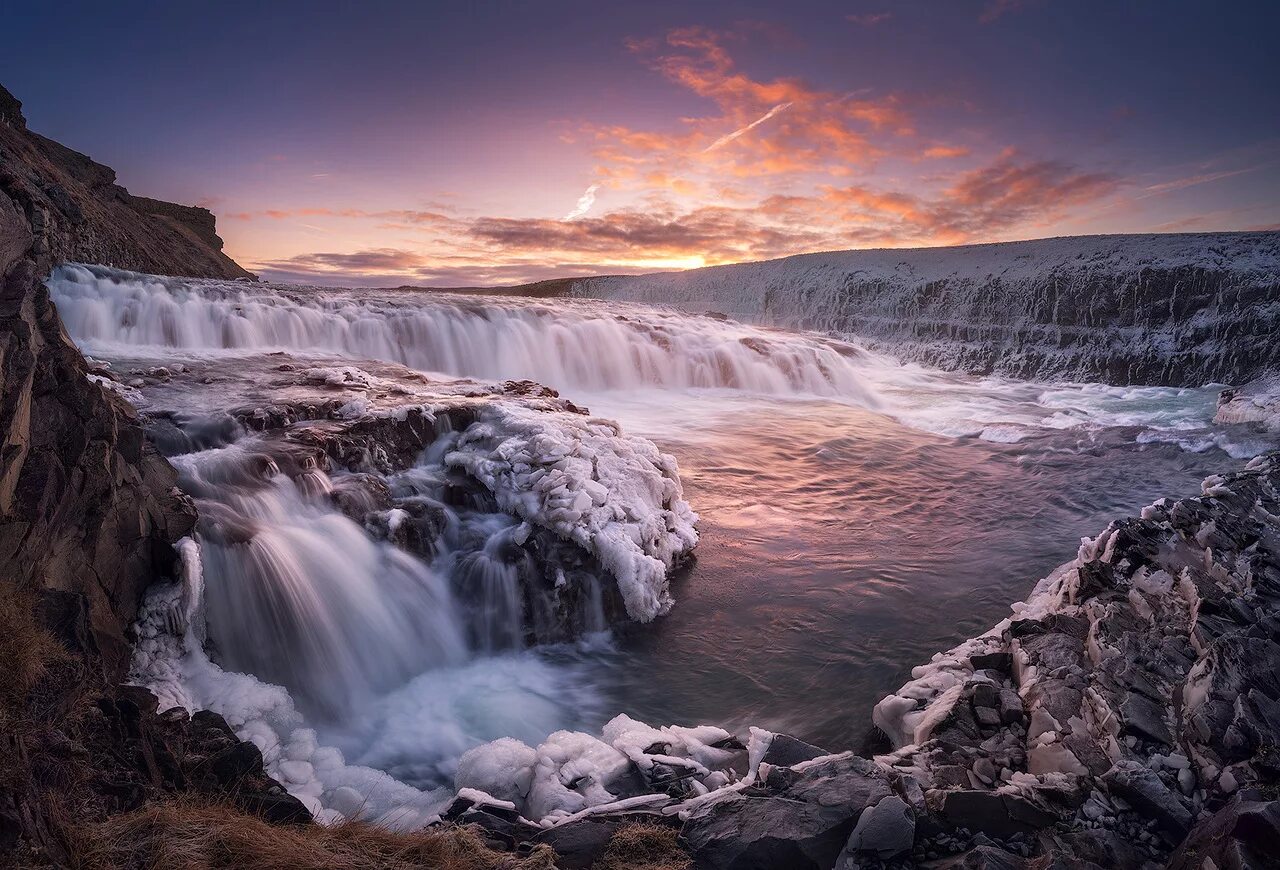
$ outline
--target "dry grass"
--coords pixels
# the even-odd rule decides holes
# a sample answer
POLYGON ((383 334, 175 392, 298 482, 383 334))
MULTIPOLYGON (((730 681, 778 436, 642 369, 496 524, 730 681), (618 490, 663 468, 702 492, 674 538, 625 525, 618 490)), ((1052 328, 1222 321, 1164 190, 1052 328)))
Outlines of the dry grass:
POLYGON ((355 822, 331 827, 316 825, 277 826, 244 814, 230 806, 171 799, 70 832, 75 870, 215 870, 280 870, 353 870, 357 868, 440 868, 444 870, 552 870, 554 854, 547 846, 526 857, 490 850, 472 829, 452 828, 411 833, 394 833, 366 823, 355 822))
POLYGON ((637 823, 619 829, 612 838, 598 862, 594 865, 596 870, 691 870, 693 863, 688 853, 679 846, 677 839, 677 831, 671 827, 637 823))
POLYGON ((12 717, 20 716, 25 709, 28 696, 47 675, 53 666, 68 659, 69 655, 63 646, 48 632, 39 625, 34 612, 34 603, 29 596, 12 590, 0 588, 0 664, 0 725, 7 724, 12 717))

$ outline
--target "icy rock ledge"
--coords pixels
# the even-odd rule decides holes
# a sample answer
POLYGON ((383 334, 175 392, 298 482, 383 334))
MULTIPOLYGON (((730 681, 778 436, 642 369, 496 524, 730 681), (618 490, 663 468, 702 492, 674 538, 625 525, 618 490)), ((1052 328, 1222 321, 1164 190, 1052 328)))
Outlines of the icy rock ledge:
POLYGON ((1083 541, 1077 558, 1042 580, 1009 619, 913 671, 913 680, 878 704, 873 717, 890 745, 872 759, 826 752, 789 737, 753 729, 745 748, 718 729, 652 728, 620 715, 599 736, 561 732, 537 748, 504 740, 469 751, 458 771, 459 794, 444 818, 481 825, 500 843, 542 842, 573 851, 573 866, 588 866, 592 847, 629 820, 676 826, 699 867, 900 867, 1079 868, 1112 867, 1273 867, 1280 852, 1280 496, 1280 452, 1254 459, 1241 472, 1207 479, 1200 497, 1161 501, 1083 541))

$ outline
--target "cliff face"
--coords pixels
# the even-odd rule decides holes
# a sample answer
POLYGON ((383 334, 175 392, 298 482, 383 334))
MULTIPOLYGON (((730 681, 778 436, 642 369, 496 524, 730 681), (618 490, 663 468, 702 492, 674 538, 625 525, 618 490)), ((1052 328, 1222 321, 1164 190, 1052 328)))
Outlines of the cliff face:
POLYGON ((191 501, 177 490, 175 470, 151 447, 131 406, 87 377, 87 363, 69 339, 43 282, 56 262, 66 259, 112 262, 169 274, 237 278, 249 275, 224 254, 209 211, 134 197, 116 183, 112 170, 26 129, 18 101, 0 87, 0 665, 0 863, 66 865, 75 853, 73 826, 139 806, 151 796, 181 791, 230 795, 246 809, 273 819, 307 818, 305 809, 265 776, 257 749, 240 743, 216 714, 195 721, 157 715, 155 698, 144 690, 119 686, 131 657, 127 634, 146 586, 175 572, 174 542, 191 531, 197 515, 191 501))
POLYGON ((172 562, 170 543, 191 530, 195 512, 174 487, 174 471, 147 443, 132 408, 87 378, 85 362, 69 340, 42 282, 56 262, 68 259, 118 263, 173 274, 235 278, 249 275, 224 254, 209 211, 134 197, 115 183, 114 171, 26 129, 19 102, 0 87, 0 383, 5 401, 0 411, 0 581, 6 589, 36 593, 51 614, 85 603, 92 636, 108 678, 121 674, 129 655, 122 631, 133 618, 141 591, 172 562))
POLYGON ((746 321, 840 333, 897 357, 948 369, 1029 379, 1191 386, 1214 382, 1238 384, 1280 367, 1280 345, 1271 339, 1280 329, 1280 232, 1075 237, 948 248, 848 251, 806 255, 771 261, 650 275, 590 278, 573 282, 571 295, 630 300, 721 312, 746 321))

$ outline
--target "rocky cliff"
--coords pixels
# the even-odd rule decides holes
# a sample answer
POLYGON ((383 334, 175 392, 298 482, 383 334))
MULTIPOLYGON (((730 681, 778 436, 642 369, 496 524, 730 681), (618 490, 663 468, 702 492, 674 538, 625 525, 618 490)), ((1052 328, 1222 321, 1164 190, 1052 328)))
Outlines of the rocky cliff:
POLYGON ((0 87, 0 428, 0 659, 7 674, 0 681, 0 757, 0 856, 38 863, 68 861, 71 853, 58 819, 70 803, 91 816, 136 805, 149 793, 208 781, 215 792, 225 785, 208 765, 196 771, 189 762, 227 752, 224 779, 257 783, 256 794, 272 787, 252 758, 234 758, 239 743, 218 721, 159 721, 153 698, 118 687, 130 659, 127 632, 146 586, 173 571, 175 541, 192 530, 196 517, 191 502, 175 488, 176 474, 148 443, 132 407, 87 377, 86 362, 68 338, 42 281, 56 262, 66 259, 109 261, 168 273, 233 278, 250 276, 223 253, 208 211, 134 197, 116 183, 113 171, 26 129, 19 102, 0 87))
POLYGON ((1271 339, 1280 329, 1280 232, 1094 236, 929 249, 843 251, 654 275, 587 278, 572 282, 568 295, 630 300, 718 312, 747 321, 838 333, 897 357, 948 369, 1025 378, 1132 384, 1197 386, 1212 382, 1241 384, 1280 366, 1280 344, 1271 339))
POLYGON ((68 339, 42 282, 55 263, 67 259, 124 263, 168 273, 236 278, 249 275, 223 253, 209 211, 134 197, 116 183, 114 171, 28 130, 17 100, 0 87, 0 369, 4 401, 0 416, 0 580, 7 589, 31 590, 50 606, 73 607, 72 598, 83 601, 95 643, 109 675, 121 674, 128 654, 123 635, 144 587, 171 562, 170 543, 190 531, 195 515, 187 500, 176 491, 173 469, 149 447, 131 407, 86 378, 86 362, 68 339))

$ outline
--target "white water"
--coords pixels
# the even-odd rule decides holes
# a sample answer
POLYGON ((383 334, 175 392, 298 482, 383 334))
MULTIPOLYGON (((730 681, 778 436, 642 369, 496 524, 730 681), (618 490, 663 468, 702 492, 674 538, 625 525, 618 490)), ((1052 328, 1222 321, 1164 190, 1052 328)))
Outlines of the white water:
POLYGON ((558 389, 622 389, 656 384, 668 388, 727 387, 761 393, 831 395, 874 404, 853 361, 861 353, 850 346, 697 317, 559 301, 554 304, 428 292, 363 293, 359 296, 318 289, 280 289, 225 282, 191 282, 78 266, 62 266, 49 283, 61 315, 75 339, 98 346, 154 346, 188 350, 290 350, 333 353, 401 363, 419 370, 495 380, 531 379, 558 389))
POLYGON ((397 362, 422 371, 490 380, 529 379, 574 396, 648 389, 683 392, 712 389, 791 397, 821 397, 886 414, 914 428, 950 436, 975 436, 1002 442, 1016 441, 1035 431, 1135 427, 1149 440, 1173 440, 1193 450, 1217 445, 1237 456, 1253 455, 1256 445, 1184 435, 1211 425, 1219 384, 1198 388, 1114 387, 1097 384, 1050 384, 957 375, 897 361, 845 342, 812 333, 772 330, 672 310, 583 300, 544 301, 416 291, 349 291, 161 278, 99 267, 59 266, 48 285, 71 335, 89 351, 108 356, 147 347, 175 352, 236 353, 283 350, 397 362))
MULTIPOLYGON (((615 575, 634 617, 652 619, 672 606, 664 577, 673 557, 693 543, 689 508, 664 512, 679 481, 670 457, 596 419, 521 411, 489 418, 453 463, 493 490, 503 513, 451 513, 445 547, 421 561, 386 543, 332 508, 324 494, 348 483, 250 439, 177 458, 185 489, 200 498, 206 612, 214 657, 230 674, 206 659, 198 634, 173 647, 161 630, 174 606, 164 589, 144 617, 136 679, 158 688, 164 702, 215 709, 264 750, 270 770, 329 820, 357 811, 390 824, 415 824, 433 813, 441 797, 409 786, 447 782, 461 753, 483 741, 512 736, 535 746, 557 729, 597 726, 605 713, 593 646, 522 649, 540 617, 518 606, 521 580, 510 555, 512 539, 530 522, 592 551, 615 575), (607 456, 609 501, 586 484, 607 456), (531 467, 564 463, 535 490, 531 467)), ((165 359, 257 359, 272 350, 399 362, 421 370, 492 379, 529 378, 581 395, 653 433, 697 433, 703 403, 741 406, 744 421, 806 396, 885 413, 916 429, 1009 443, 1058 431, 1134 430, 1130 440, 1179 441, 1196 450, 1208 436, 1227 449, 1250 450, 1219 432, 1207 433, 1216 391, 1052 385, 969 378, 906 365, 821 336, 768 330, 662 310, 596 302, 543 302, 427 293, 341 292, 155 278, 86 267, 62 267, 49 285, 72 337, 96 354, 145 353, 165 359)), ((398 496, 441 499, 436 467, 459 442, 387 481, 398 496)), ((373 380, 350 366, 332 384, 359 414, 373 380)), ((605 627, 597 589, 586 596, 576 620, 588 632, 605 627)), ((777 510, 748 518, 757 525, 783 522, 777 510)), ((780 577, 759 566, 765 587, 780 577)), ((877 416, 862 437, 872 444, 877 416)))

